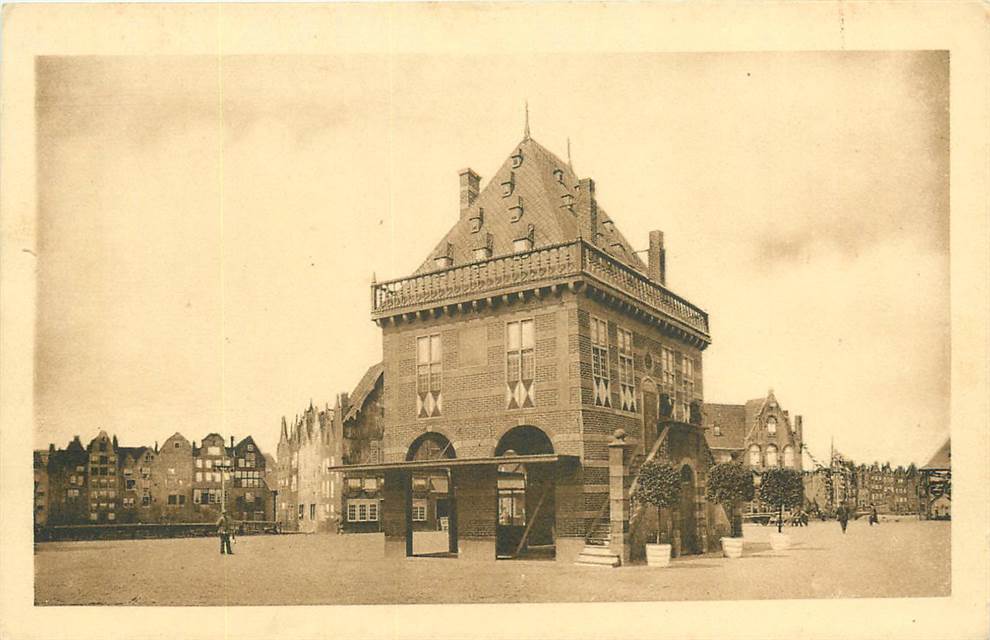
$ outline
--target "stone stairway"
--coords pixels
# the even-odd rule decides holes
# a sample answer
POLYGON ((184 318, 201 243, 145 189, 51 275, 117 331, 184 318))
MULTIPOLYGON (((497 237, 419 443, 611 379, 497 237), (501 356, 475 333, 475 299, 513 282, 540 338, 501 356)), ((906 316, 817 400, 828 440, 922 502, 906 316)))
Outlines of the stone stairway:
POLYGON ((604 511, 604 517, 599 517, 596 521, 587 537, 585 546, 575 562, 579 565, 616 567, 621 565, 621 557, 609 548, 610 536, 610 524, 607 511, 604 511))

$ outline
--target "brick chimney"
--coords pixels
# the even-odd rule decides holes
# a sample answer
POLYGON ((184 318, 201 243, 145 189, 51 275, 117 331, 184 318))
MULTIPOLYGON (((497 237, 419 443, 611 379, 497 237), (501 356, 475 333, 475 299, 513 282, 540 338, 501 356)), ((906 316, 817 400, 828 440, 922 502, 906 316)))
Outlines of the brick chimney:
POLYGON ((584 178, 579 181, 576 209, 579 221, 579 231, 582 238, 593 245, 598 246, 598 222, 597 203, 595 197, 595 184, 591 178, 584 178))
POLYGON ((477 197, 480 191, 480 176, 468 167, 459 171, 460 201, 460 218, 463 219, 467 217, 470 206, 477 197))
POLYGON ((654 230, 649 232, 648 267, 648 274, 651 279, 662 285, 666 284, 664 236, 663 232, 659 230, 654 230))

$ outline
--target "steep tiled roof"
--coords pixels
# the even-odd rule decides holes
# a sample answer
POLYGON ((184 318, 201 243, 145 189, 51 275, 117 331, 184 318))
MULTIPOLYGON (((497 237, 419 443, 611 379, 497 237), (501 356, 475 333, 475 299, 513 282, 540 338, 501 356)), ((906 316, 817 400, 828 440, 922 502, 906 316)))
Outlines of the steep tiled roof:
POLYGON ((950 439, 947 439, 943 445, 939 448, 926 465, 923 466, 922 469, 937 470, 947 470, 951 469, 951 452, 950 439))
POLYGON ((719 449, 743 449, 749 423, 747 419, 747 407, 743 405, 717 404, 710 404, 706 403, 703 408, 703 424, 706 429, 705 433, 707 442, 710 448, 719 449), (718 426, 721 435, 715 436, 715 426, 718 426))
MULTIPOLYGON (((578 202, 581 182, 570 166, 528 136, 516 148, 471 204, 469 215, 458 220, 434 249, 416 272, 421 273, 436 270, 435 258, 439 255, 447 255, 448 247, 454 266, 474 261, 474 249, 485 245, 490 233, 492 256, 512 254, 512 241, 526 236, 529 225, 533 225, 533 247, 576 241, 581 228, 589 228, 581 216, 587 215, 577 206, 568 208, 568 204, 578 202), (481 229, 473 234, 470 219, 483 209, 481 229), (521 203, 524 213, 514 223, 511 209, 521 203)), ((646 271, 646 266, 603 209, 597 207, 598 238, 584 238, 607 251, 618 260, 640 271, 646 271)))
POLYGON ((343 423, 355 418, 361 410, 368 396, 374 389, 379 379, 383 374, 383 363, 379 362, 369 368, 362 377, 348 398, 349 404, 348 410, 343 417, 343 423))

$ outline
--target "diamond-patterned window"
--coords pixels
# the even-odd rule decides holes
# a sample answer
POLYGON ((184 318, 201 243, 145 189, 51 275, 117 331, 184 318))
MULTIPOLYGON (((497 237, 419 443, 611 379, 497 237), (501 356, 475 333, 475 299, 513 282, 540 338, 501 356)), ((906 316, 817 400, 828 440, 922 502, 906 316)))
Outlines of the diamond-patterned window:
POLYGON ((608 333, 606 321, 591 317, 592 367, 594 391, 593 396, 595 405, 611 407, 610 382, 608 356, 608 333))
POLYGON ((442 407, 442 358, 441 343, 439 334, 428 335, 417 338, 417 418, 427 418, 441 415, 442 407))
POLYGON ((535 348, 534 322, 530 319, 506 323, 506 409, 529 408, 534 406, 535 396, 534 384, 535 374, 535 348))
POLYGON ((633 337, 631 332, 621 328, 617 330, 620 396, 621 410, 634 412, 637 410, 635 384, 634 372, 633 337))

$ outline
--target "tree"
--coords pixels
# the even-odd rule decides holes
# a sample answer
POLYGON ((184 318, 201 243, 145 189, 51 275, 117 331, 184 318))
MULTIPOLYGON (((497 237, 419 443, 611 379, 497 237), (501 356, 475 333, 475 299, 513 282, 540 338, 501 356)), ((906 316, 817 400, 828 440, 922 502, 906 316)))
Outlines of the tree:
POLYGON ((669 463, 656 460, 651 460, 643 465, 640 471, 638 484, 634 493, 634 498, 657 508, 657 544, 661 542, 660 523, 660 513, 662 508, 668 508, 677 504, 680 499, 681 489, 680 476, 669 463))
POLYGON ((742 537, 742 519, 739 510, 739 504, 753 500, 755 492, 752 473, 738 463, 729 462, 713 465, 709 471, 705 497, 710 501, 723 505, 729 515, 731 523, 731 537, 742 537))
POLYGON ((760 484, 760 496, 762 500, 776 508, 778 512, 778 534, 782 531, 783 508, 792 508, 800 506, 803 502, 803 484, 799 473, 792 469, 780 468, 763 471, 760 484))

